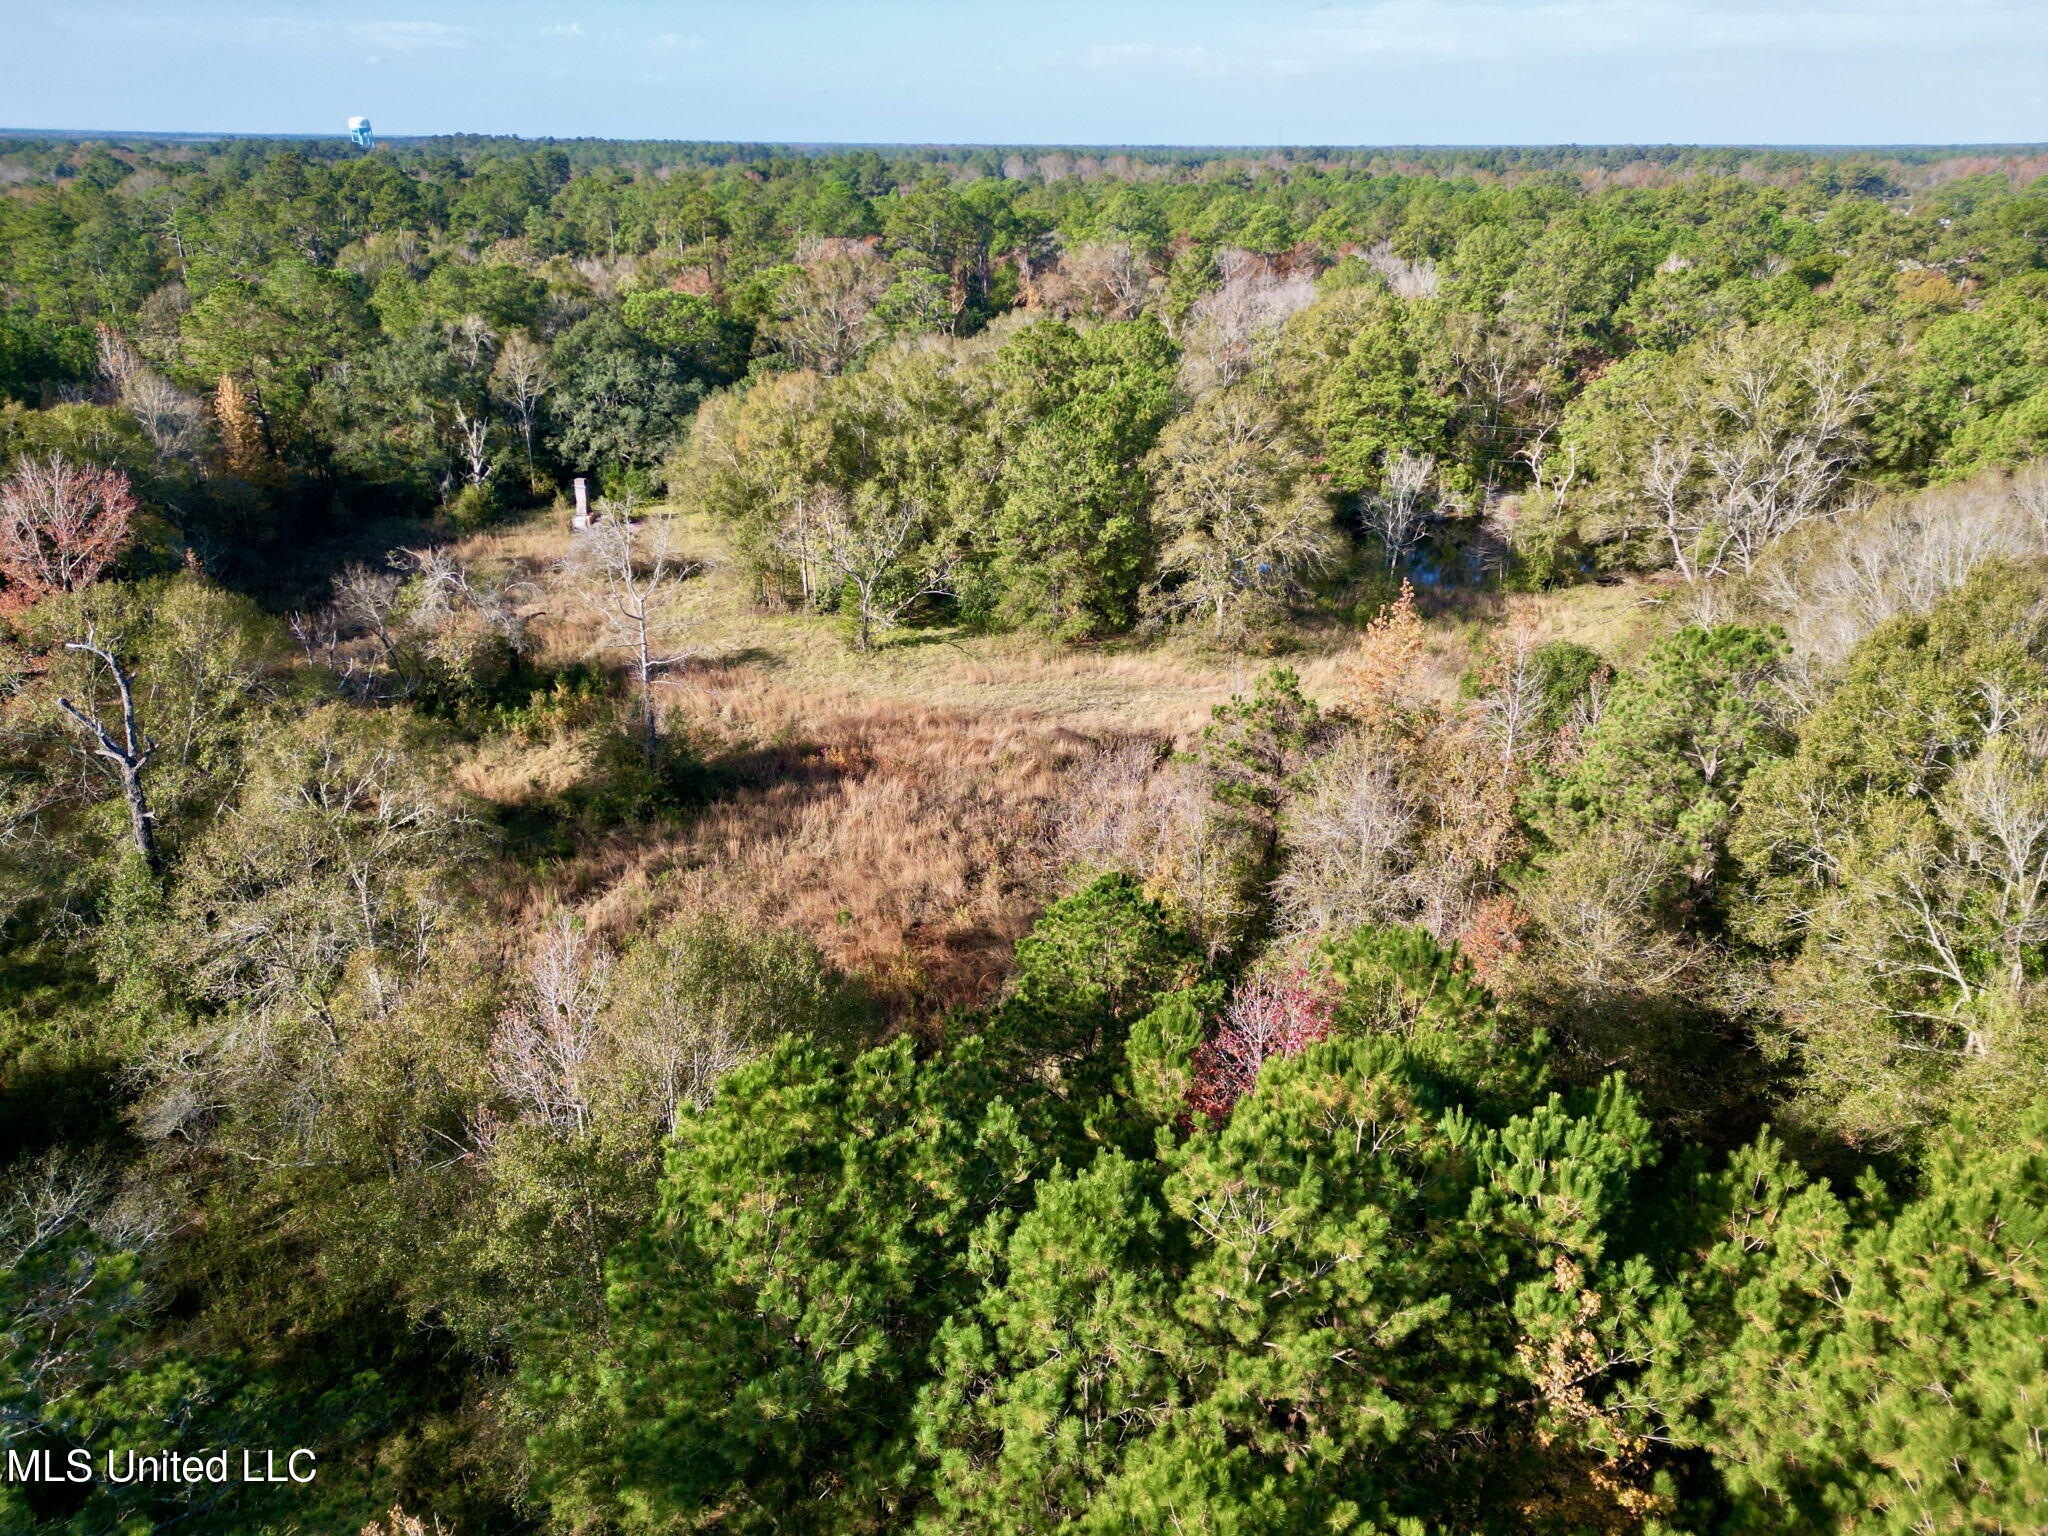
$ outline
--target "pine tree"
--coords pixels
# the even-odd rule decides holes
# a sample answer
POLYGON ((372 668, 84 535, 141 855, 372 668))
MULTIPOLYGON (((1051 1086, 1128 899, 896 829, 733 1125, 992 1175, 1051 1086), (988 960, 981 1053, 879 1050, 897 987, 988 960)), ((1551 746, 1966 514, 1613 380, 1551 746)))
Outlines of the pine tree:
POLYGON ((1646 1376, 1644 1397, 1660 1403, 1677 1440, 1710 1454, 1731 1529, 1867 1533, 2033 1529, 2048 1503, 2048 1461, 2041 1455, 2042 1405, 2048 1395, 2048 1114, 2037 1109, 2012 1145, 1989 1144, 1963 1130, 1941 1138, 1928 1160, 1921 1195, 1890 1211, 1875 1187, 1848 1201, 1809 1179, 1768 1141, 1752 1147, 1697 1186, 1708 1229, 1681 1272, 1688 1333, 1646 1376))
POLYGON ((1047 909, 1018 947, 1010 994, 990 1022, 989 1041, 1028 1071, 1049 1070, 1073 1092, 1085 1097, 1100 1095, 1122 1064, 1123 1042, 1130 1025, 1175 991, 1197 980, 1202 970, 1200 958, 1163 909, 1123 873, 1103 875, 1047 909))
POLYGON ((1188 1341, 1172 1310, 1183 1231, 1160 1207, 1157 1165, 1107 1150, 1077 1175, 1054 1171, 1005 1243, 992 1243, 979 1259, 996 1280, 977 1308, 948 1324, 941 1338, 939 1376, 919 1405, 920 1449, 933 1460, 934 1509, 921 1529, 936 1533, 1073 1531, 1084 1526, 1105 1489, 1154 1424, 1183 1405, 1192 1373, 1188 1341))
POLYGON ((656 1221, 612 1269, 612 1349, 595 1361, 572 1360, 540 1396, 557 1404, 555 1431, 536 1448, 544 1492, 564 1514, 595 1509, 633 1529, 666 1529, 715 1509, 726 1532, 825 1532, 886 1526, 911 1502, 912 1411, 941 1325, 973 1294, 965 1250, 979 1226, 1026 1191, 1035 1156, 976 1050, 921 1064, 908 1037, 845 1062, 793 1041, 727 1078, 710 1112, 685 1118, 675 1136, 656 1221))

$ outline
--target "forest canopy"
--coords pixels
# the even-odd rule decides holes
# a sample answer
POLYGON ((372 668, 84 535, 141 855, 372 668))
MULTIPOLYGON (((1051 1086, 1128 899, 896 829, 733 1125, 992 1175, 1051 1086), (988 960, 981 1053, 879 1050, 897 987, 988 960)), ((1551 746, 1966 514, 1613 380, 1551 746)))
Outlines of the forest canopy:
POLYGON ((55 1532, 661 1533, 1915 1533, 2037 1529, 2048 1489, 2048 329, 2048 153, 2019 149, 805 147, 457 138, 357 148, 314 140, 0 139, 0 1444, 11 1456, 274 1444, 318 1454, 311 1485, 0 1481, 0 1527, 55 1532))

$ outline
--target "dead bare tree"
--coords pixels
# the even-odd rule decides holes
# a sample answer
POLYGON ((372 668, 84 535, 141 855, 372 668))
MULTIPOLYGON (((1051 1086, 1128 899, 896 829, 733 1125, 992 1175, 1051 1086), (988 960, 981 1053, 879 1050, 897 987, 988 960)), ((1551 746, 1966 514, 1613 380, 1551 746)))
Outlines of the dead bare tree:
POLYGON ((578 1133, 587 1130, 592 1108, 592 1072, 605 1040, 604 1023, 613 992, 613 955, 572 917, 563 913, 550 928, 529 970, 526 995, 503 1015, 491 1048, 492 1072, 502 1090, 539 1122, 578 1133))
POLYGON ((1561 473, 1551 473, 1553 443, 1549 440, 1553 427, 1547 424, 1537 430, 1514 455, 1528 465, 1532 478, 1532 488, 1535 494, 1561 504, 1570 493, 1577 479, 1579 468, 1579 452, 1577 444, 1564 444, 1565 462, 1561 473))
POLYGON ((577 533, 564 568, 580 582, 584 601, 604 623, 603 647, 626 652, 639 690, 643 752, 652 764, 658 749, 658 720, 652 689, 661 673, 687 659, 687 653, 668 652, 665 642, 682 628, 682 621, 667 610, 679 586, 701 568, 701 562, 685 559, 676 548, 669 518, 635 521, 629 499, 625 503, 600 502, 600 517, 588 528, 577 533))
POLYGON ((373 696, 394 669, 403 627, 394 616, 404 579, 395 571, 351 561, 330 582, 330 601, 315 610, 291 612, 287 622, 306 659, 329 671, 345 692, 358 697, 373 696), (366 658, 349 642, 366 635, 376 647, 375 658, 366 658))
POLYGON ((814 497, 806 536, 814 541, 812 553, 818 565, 854 589, 857 613, 857 646, 864 653, 872 650, 875 631, 893 628, 915 604, 925 598, 952 594, 953 559, 943 553, 908 571, 915 538, 926 521, 924 507, 910 500, 893 507, 863 505, 833 491, 814 497))
POLYGON ((1960 905, 1977 922, 1988 919, 2004 980, 2016 992, 2025 984, 2028 962, 2048 937, 2048 717, 2038 710, 2025 712, 1985 690, 1992 719, 1983 750, 1957 773, 1948 790, 1935 804, 1935 813, 1949 834, 1949 851, 1935 865, 1952 890, 1975 890, 1960 905))
POLYGON ((1243 881, 1241 851, 1230 828, 1217 816, 1211 788, 1194 759, 1173 757, 1169 742, 1154 737, 1114 741, 1081 759, 1067 777, 1048 815, 1052 851, 1061 864, 1092 873, 1115 870, 1130 874, 1154 889, 1172 889, 1198 940, 1213 955, 1231 943, 1254 918, 1257 895, 1243 881))
MULTIPOLYGON (((516 655, 526 651, 526 629, 532 613, 521 606, 521 599, 536 593, 532 582, 488 578, 441 548, 395 550, 390 558, 395 566, 417 572, 422 582, 421 600, 413 616, 415 623, 431 627, 440 624, 453 610, 466 609, 479 617, 502 638, 508 649, 516 655)), ((336 601, 341 601, 341 587, 337 582, 336 601)))
POLYGON ((1424 534, 1435 470, 1434 455, 1403 452, 1390 455, 1382 468, 1382 483, 1378 493, 1364 498, 1361 517, 1368 531, 1378 537, 1386 553, 1388 570, 1395 571, 1424 534))
POLYGON ((498 338, 483 318, 471 313, 448 326, 447 333, 451 351, 462 358, 467 368, 473 373, 484 367, 493 356, 498 338))
POLYGON ((529 478, 534 470, 533 438, 539 405, 552 387, 546 347, 525 332, 513 332, 505 341, 492 367, 491 381, 495 392, 518 426, 529 478))
POLYGON ((1184 384, 1194 393, 1229 387, 1251 371, 1261 346, 1278 331, 1288 317, 1314 302, 1315 282, 1304 273, 1282 275, 1260 257, 1242 250, 1226 249, 1217 255, 1221 284, 1194 305, 1190 343, 1182 371, 1184 384))
POLYGON ((89 732, 96 743, 95 752, 113 766, 127 806, 135 848, 151 874, 159 872, 160 863, 155 834, 155 819, 148 802, 142 775, 158 745, 138 727, 130 676, 111 652, 99 645, 90 630, 85 641, 66 642, 65 649, 85 653, 97 658, 109 671, 118 691, 121 709, 120 734, 118 738, 93 715, 86 714, 67 697, 59 697, 59 706, 89 732))
POLYGON ((481 404, 474 407, 459 400, 454 406, 453 417, 457 447, 464 461, 467 484, 481 487, 488 479, 492 470, 489 451, 491 421, 487 410, 481 404))

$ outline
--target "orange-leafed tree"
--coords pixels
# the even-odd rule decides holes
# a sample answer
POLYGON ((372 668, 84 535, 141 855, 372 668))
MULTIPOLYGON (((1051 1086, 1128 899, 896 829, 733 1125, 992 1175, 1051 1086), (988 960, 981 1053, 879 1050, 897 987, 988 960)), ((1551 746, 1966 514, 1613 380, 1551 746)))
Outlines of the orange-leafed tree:
POLYGON ((117 469, 71 462, 60 454, 24 458, 0 488, 0 603, 13 608, 25 607, 46 595, 85 588, 104 574, 126 543, 137 506, 128 478, 117 469))
POLYGON ((1397 600, 1384 606, 1361 634, 1359 647, 1345 665, 1342 703, 1349 712, 1366 722, 1376 722, 1412 703, 1421 691, 1420 668, 1426 642, 1425 626, 1418 612, 1413 584, 1404 579, 1397 600))
POLYGON ((215 391, 213 407, 223 466, 229 474, 243 478, 253 478, 260 475, 267 461, 263 424, 247 393, 232 375, 223 374, 215 391))

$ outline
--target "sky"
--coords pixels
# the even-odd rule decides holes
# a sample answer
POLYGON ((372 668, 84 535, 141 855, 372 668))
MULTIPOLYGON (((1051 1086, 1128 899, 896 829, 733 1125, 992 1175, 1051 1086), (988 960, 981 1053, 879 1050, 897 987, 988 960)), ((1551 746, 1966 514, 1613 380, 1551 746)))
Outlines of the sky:
POLYGON ((0 0, 0 128, 339 133, 349 114, 366 113, 385 136, 454 132, 780 142, 1161 144, 1994 143, 2048 140, 2048 0, 1368 0, 1340 5, 1268 0, 422 0, 0 0))

